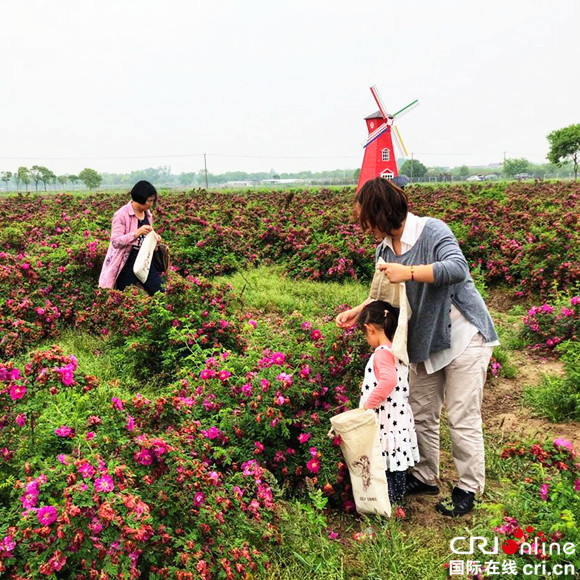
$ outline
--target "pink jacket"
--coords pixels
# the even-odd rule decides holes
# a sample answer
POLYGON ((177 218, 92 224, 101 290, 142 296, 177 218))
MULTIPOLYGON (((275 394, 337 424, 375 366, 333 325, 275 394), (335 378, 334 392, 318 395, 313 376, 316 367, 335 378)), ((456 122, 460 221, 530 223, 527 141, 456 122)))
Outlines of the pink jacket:
MULTIPOLYGON (((133 235, 134 231, 138 229, 138 220, 133 209, 131 201, 116 211, 113 217, 111 231, 110 242, 103 265, 99 279, 98 287, 107 288, 113 288, 116 280, 127 260, 135 240, 133 235)), ((153 222, 151 211, 146 211, 151 226, 153 222)))

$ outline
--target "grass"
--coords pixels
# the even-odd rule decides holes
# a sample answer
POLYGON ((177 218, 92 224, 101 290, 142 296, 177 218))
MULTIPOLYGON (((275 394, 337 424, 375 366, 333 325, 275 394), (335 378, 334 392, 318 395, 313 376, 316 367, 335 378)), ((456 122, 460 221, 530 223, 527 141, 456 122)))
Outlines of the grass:
MULTIPOLYGON (((111 396, 121 397, 128 396, 138 391, 146 396, 155 394, 158 386, 150 381, 144 383, 133 376, 131 369, 126 365, 124 352, 118 348, 112 349, 107 338, 102 337, 76 331, 72 329, 64 329, 57 337, 46 341, 38 345, 34 350, 46 349, 53 345, 60 347, 65 355, 74 354, 78 362, 77 373, 83 375, 93 375, 99 379, 99 397, 101 392, 110 399, 111 396)), ((28 363, 28 355, 19 358, 18 363, 23 364, 28 363)))
POLYGON ((118 380, 120 375, 120 371, 116 366, 112 357, 108 354, 109 350, 105 339, 100 337, 83 333, 70 329, 65 329, 59 335, 57 339, 52 339, 38 346, 35 350, 39 350, 53 345, 57 345, 62 349, 64 354, 74 354, 78 361, 78 372, 82 374, 94 375, 99 378, 101 383, 118 380))
POLYGON ((426 578, 434 579, 445 577, 442 565, 447 559, 448 554, 446 541, 442 544, 440 535, 434 535, 431 530, 415 527, 411 530, 405 530, 401 523, 391 518, 375 528, 376 534, 374 538, 369 538, 352 545, 353 553, 356 557, 359 564, 355 569, 358 574, 349 577, 373 580, 386 580, 411 579, 418 580, 426 578))
POLYGON ((288 315, 297 310, 306 317, 324 317, 332 314, 340 304, 357 305, 368 296, 368 283, 355 282, 335 283, 331 282, 321 283, 315 283, 303 280, 297 281, 285 276, 280 267, 260 267, 255 269, 236 273, 231 276, 215 278, 216 282, 231 284, 242 305, 245 309, 283 315, 288 315))
POLYGON ((532 409, 535 415, 548 418, 552 422, 565 422, 569 421, 580 420, 580 392, 578 392, 578 386, 572 384, 569 378, 550 374, 543 374, 539 385, 525 387, 523 391, 523 402, 532 409))
POLYGON ((369 580, 432 579, 445 577, 442 564, 448 560, 448 540, 461 533, 462 523, 451 522, 449 527, 435 535, 432 529, 417 527, 392 519, 387 520, 377 517, 350 518, 350 522, 340 528, 338 538, 330 541, 323 527, 313 525, 306 512, 297 508, 298 504, 289 504, 281 521, 283 533, 281 544, 269 553, 272 563, 266 580, 295 580, 301 578, 311 580, 341 580, 362 579, 369 580), (352 537, 360 529, 359 540, 352 537))
POLYGON ((557 346, 557 350, 564 364, 564 376, 544 373, 538 386, 525 386, 523 393, 523 399, 525 404, 530 406, 536 415, 547 417, 552 422, 576 420, 580 420, 580 342, 570 341, 557 346))
POLYGON ((525 346, 525 342, 521 335, 522 317, 523 315, 510 312, 508 313, 493 312, 493 317, 501 346, 506 350, 522 350, 525 346))

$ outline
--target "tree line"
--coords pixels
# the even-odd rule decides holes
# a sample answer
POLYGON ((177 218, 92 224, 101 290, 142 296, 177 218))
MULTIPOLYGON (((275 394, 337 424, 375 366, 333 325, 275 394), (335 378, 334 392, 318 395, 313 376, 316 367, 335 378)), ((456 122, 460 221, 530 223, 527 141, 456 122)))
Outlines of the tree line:
POLYGON ((11 182, 15 184, 17 192, 21 187, 28 192, 33 184, 37 192, 41 183, 46 192, 47 185, 56 185, 57 182, 63 187, 69 182, 75 187, 77 182, 82 182, 87 188, 92 189, 99 187, 102 182, 102 176, 95 170, 88 168, 83 169, 78 175, 57 175, 51 170, 44 166, 34 165, 30 168, 23 166, 19 167, 16 172, 6 171, 0 171, 0 178, 5 184, 7 188, 11 182))

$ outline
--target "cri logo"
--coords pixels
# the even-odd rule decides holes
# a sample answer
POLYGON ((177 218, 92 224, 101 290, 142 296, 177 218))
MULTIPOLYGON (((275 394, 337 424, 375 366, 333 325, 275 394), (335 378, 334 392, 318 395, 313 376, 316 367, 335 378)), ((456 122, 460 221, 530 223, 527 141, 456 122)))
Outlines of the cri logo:
MULTIPOLYGON (((491 543, 487 538, 477 536, 473 536, 469 538, 469 549, 465 550, 461 550, 455 546, 456 541, 466 541, 467 537, 457 537, 452 539, 450 543, 450 547, 453 552, 457 554, 473 554, 477 548, 483 554, 499 554, 499 541, 496 536, 491 543)), ((501 546, 502 551, 508 555, 512 555, 517 551, 520 546, 515 540, 510 539, 506 539, 501 546)), ((524 531, 517 527, 513 534, 516 539, 521 539, 524 535, 524 531)), ((545 538, 542 532, 538 531, 536 535, 539 540, 544 542, 545 538)), ((526 533, 531 534, 534 530, 530 525, 525 528, 526 533)))

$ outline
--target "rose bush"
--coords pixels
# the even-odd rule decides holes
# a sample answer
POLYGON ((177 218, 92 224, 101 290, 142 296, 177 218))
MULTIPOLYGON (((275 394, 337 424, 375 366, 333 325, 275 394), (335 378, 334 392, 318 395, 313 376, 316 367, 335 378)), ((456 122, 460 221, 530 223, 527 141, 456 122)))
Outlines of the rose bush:
POLYGON ((580 295, 569 296, 560 294, 555 296, 555 301, 551 304, 546 302, 539 306, 531 306, 523 320, 522 337, 530 344, 537 348, 553 349, 559 344, 567 340, 578 341, 580 334, 580 295))
POLYGON ((54 348, 34 353, 22 371, 11 362, 0 365, 0 441, 2 472, 15 480, 7 501, 10 508, 0 526, 0 570, 9 578, 53 576, 60 572, 75 578, 136 578, 146 571, 150 578, 212 577, 242 578, 264 569, 266 558, 255 546, 276 536, 273 479, 252 457, 224 471, 216 471, 216 461, 201 426, 180 402, 163 397, 151 400, 139 395, 125 401, 114 396, 105 404, 104 393, 95 377, 76 375, 77 359, 54 348))
POLYGON ((510 540, 518 550, 512 557, 519 562, 519 570, 524 563, 546 562, 551 567, 558 563, 573 563, 578 566, 578 553, 572 555, 563 553, 561 547, 567 542, 577 547, 580 540, 578 524, 578 514, 580 514, 580 459, 569 441, 561 438, 557 438, 551 441, 529 444, 516 443, 506 445, 501 454, 501 459, 512 464, 510 468, 524 475, 506 500, 506 512, 494 530, 500 534, 500 540, 510 540), (525 543, 530 544, 533 549, 524 548, 524 553, 520 554, 520 546, 525 543), (559 544, 559 550, 549 550, 552 543, 559 544), (539 548, 536 552, 534 541, 539 548))

